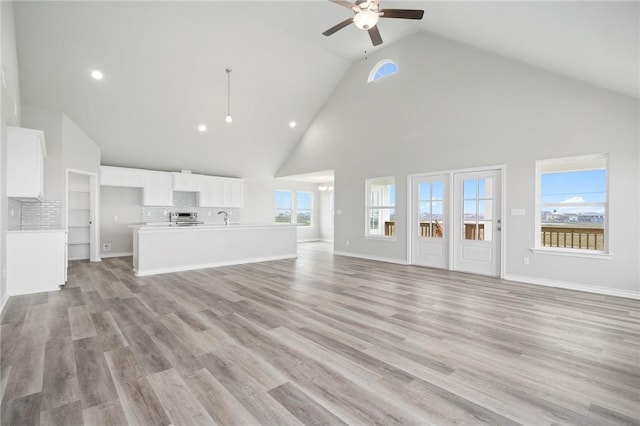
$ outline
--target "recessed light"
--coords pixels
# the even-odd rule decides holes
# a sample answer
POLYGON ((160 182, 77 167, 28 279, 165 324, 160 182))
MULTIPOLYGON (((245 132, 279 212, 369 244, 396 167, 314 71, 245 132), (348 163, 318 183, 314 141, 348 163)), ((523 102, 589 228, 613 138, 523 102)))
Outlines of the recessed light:
POLYGON ((297 124, 295 121, 291 121, 289 124, 290 129, 291 128, 295 128, 297 124))
POLYGON ((207 130, 207 126, 203 124, 202 124, 198 126, 198 130, 201 132, 205 132, 207 130))
POLYGON ((93 70, 91 73, 91 77, 95 79, 96 80, 102 80, 103 78, 103 74, 101 71, 97 70, 93 70))

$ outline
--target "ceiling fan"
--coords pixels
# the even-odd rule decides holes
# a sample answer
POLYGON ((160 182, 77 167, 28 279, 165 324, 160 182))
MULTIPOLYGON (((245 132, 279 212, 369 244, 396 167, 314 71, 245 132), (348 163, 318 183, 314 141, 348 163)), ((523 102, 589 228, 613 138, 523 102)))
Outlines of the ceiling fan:
POLYGON ((383 43, 378 29, 376 25, 379 18, 392 18, 422 20, 424 14, 424 10, 401 9, 379 9, 379 0, 356 0, 354 4, 345 0, 329 0, 332 2, 350 9, 354 12, 354 16, 345 20, 322 33, 324 36, 329 36, 341 29, 353 23, 359 28, 368 32, 374 47, 383 43))

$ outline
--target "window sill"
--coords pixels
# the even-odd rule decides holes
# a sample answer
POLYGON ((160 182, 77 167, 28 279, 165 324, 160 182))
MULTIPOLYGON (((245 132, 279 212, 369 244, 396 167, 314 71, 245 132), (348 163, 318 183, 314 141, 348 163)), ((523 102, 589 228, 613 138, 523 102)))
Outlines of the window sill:
POLYGON ((602 259, 606 260, 611 259, 615 256, 611 253, 602 252, 598 251, 573 249, 571 250, 554 248, 550 248, 531 248, 530 251, 536 254, 551 255, 574 257, 602 259))
POLYGON ((395 241, 398 239, 394 236, 387 236, 369 235, 365 235, 364 238, 367 239, 373 240, 390 241, 395 241))

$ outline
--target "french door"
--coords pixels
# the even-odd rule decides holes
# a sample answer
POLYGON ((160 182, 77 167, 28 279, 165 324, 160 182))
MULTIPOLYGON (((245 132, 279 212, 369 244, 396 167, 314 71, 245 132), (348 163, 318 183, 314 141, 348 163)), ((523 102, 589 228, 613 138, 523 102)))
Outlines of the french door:
POLYGON ((500 276, 501 239, 501 170, 486 170, 485 171, 454 173, 453 233, 453 270, 495 276, 500 276))
POLYGON ((412 176, 410 182, 411 189, 410 242, 411 264, 495 276, 500 276, 501 242, 501 169, 482 170, 458 172, 453 171, 445 174, 412 176))
POLYGON ((411 243, 412 257, 412 263, 418 265, 445 269, 448 268, 450 229, 448 221, 449 185, 449 175, 417 176, 412 178, 412 224, 409 228, 412 233, 411 243))

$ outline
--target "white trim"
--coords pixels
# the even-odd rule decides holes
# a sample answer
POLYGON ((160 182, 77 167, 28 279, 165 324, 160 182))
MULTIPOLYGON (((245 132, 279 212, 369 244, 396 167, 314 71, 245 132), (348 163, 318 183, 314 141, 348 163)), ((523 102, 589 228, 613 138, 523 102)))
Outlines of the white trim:
POLYGON ((611 259, 615 256, 613 253, 609 253, 597 251, 590 251, 578 249, 572 249, 554 248, 547 247, 543 248, 531 248, 530 251, 536 254, 559 256, 589 258, 607 260, 611 259))
POLYGON ((300 239, 296 239, 298 240, 295 242, 300 243, 313 242, 322 241, 318 238, 304 238, 300 239))
POLYGON ((139 273, 134 269, 135 275, 139 277, 159 274, 179 272, 187 271, 191 270, 204 269, 242 264, 263 262, 279 260, 297 258, 297 254, 295 255, 273 256, 267 257, 251 258, 220 262, 213 262, 204 264, 190 265, 166 268, 149 269, 144 271, 143 273, 139 273))
POLYGON ((530 284, 579 291, 611 296, 640 300, 640 292, 630 291, 591 286, 587 285, 569 282, 552 280, 541 278, 509 274, 505 274, 504 279, 514 281, 530 284))
POLYGON ((389 241, 396 241, 397 239, 396 235, 391 236, 379 235, 364 235, 363 238, 366 239, 372 240, 389 241))
POLYGON ((358 258, 375 261, 390 263, 402 265, 407 265, 407 261, 403 259, 380 257, 357 253, 337 251, 332 252, 336 255, 358 258))
POLYGON ((9 294, 5 293, 4 297, 1 304, 0 313, 0 317, 3 313, 4 315, 4 309, 6 306, 9 299, 9 294))
POLYGON ((110 252, 106 253, 102 253, 101 257, 104 258, 124 257, 129 256, 133 256, 133 252, 110 252))

